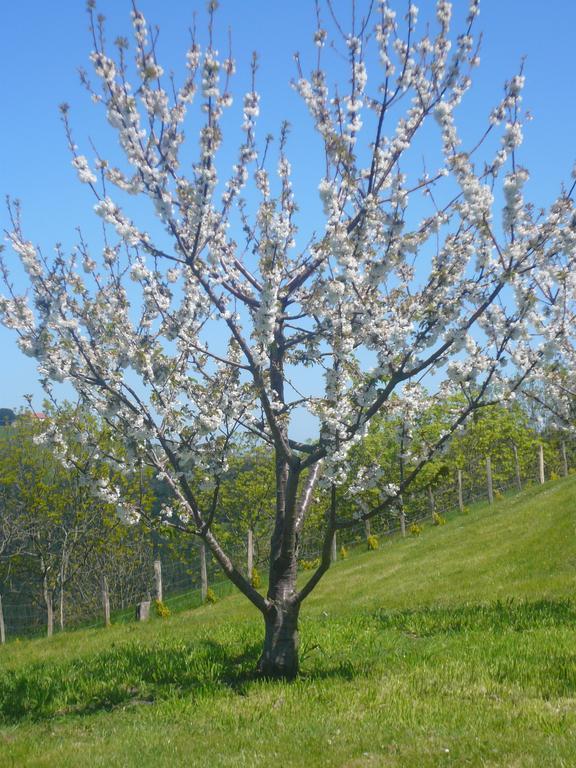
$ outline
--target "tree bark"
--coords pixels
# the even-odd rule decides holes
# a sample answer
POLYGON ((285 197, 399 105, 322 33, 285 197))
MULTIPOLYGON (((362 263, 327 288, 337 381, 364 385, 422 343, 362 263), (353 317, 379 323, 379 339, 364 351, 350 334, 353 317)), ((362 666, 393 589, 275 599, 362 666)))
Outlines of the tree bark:
POLYGON ((458 503, 460 512, 464 512, 463 491, 462 470, 458 468, 457 472, 458 494, 458 503))
POLYGON ((366 541, 371 535, 371 526, 370 519, 366 519, 364 522, 365 529, 365 533, 366 541))
POLYGON ((332 540, 331 551, 331 562, 336 562, 337 560, 337 536, 336 532, 334 532, 332 540))
POLYGON ((265 636, 262 654, 258 663, 258 673, 267 678, 293 680, 298 673, 299 666, 298 649, 299 642, 298 633, 298 625, 299 605, 291 602, 279 603, 272 604, 265 617, 265 636))

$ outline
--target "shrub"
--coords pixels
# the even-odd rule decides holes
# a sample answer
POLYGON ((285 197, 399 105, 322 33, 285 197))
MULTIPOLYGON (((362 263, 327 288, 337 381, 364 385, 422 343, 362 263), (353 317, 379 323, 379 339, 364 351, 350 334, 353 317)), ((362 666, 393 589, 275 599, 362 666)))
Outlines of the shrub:
POLYGON ((423 529, 423 527, 419 524, 415 522, 410 525, 409 529, 409 533, 413 536, 418 536, 422 533, 423 529))
POLYGON ((447 522, 444 516, 437 512, 434 512, 432 517, 433 523, 434 525, 439 526, 443 525, 447 522))
POLYGON ((251 579, 250 579, 252 587, 256 588, 254 589, 259 589, 261 585, 261 578, 259 572, 256 568, 257 567, 253 567, 252 572, 251 579))
POLYGON ((557 473, 553 471, 550 475, 550 480, 556 480, 560 479, 560 477, 557 473))
POLYGON ((499 490, 495 490, 493 495, 495 500, 501 500, 503 497, 503 493, 499 490))
POLYGON ((314 570, 319 566, 320 562, 320 558, 316 558, 311 560, 301 560, 300 565, 303 570, 314 570))
POLYGON ((208 605, 215 604, 218 600, 218 598, 215 592, 210 588, 208 588, 204 602, 204 603, 208 605))
POLYGON ((371 535, 367 537, 367 547, 369 551, 373 551, 379 548, 379 542, 377 536, 373 535, 371 535))
POLYGON ((157 617, 164 619, 170 617, 171 612, 169 608, 162 600, 156 599, 154 602, 154 610, 157 617))
POLYGON ((341 559, 345 559, 348 555, 348 551, 347 549, 343 544, 340 549, 340 555, 341 559))

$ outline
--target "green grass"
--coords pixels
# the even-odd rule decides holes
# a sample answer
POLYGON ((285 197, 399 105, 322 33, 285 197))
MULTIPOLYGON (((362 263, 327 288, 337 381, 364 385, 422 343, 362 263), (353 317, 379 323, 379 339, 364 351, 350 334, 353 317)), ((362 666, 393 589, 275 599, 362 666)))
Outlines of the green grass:
POLYGON ((468 515, 453 516, 445 527, 426 526, 421 537, 389 540, 376 552, 357 552, 335 566, 302 609, 302 676, 294 683, 266 683, 252 676, 262 636, 261 618, 238 594, 212 606, 175 614, 168 619, 58 635, 50 640, 15 641, 0 650, 0 766, 207 766, 350 767, 503 766, 576 767, 576 478, 568 478, 501 501, 493 508, 478 506, 468 515))

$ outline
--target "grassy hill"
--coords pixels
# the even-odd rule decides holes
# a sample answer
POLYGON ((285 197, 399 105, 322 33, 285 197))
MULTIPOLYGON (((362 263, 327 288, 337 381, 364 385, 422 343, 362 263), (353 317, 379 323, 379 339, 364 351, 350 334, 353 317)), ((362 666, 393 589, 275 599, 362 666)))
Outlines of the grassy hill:
POLYGON ((52 639, 10 643, 0 650, 0 766, 156 766, 358 768, 378 766, 519 766, 576 767, 576 477, 542 486, 450 519, 444 527, 427 526, 420 537, 387 541, 378 552, 355 553, 335 566, 302 610, 302 677, 292 684, 262 682, 252 678, 263 630, 258 614, 238 595, 214 605, 161 620, 59 635, 52 639))

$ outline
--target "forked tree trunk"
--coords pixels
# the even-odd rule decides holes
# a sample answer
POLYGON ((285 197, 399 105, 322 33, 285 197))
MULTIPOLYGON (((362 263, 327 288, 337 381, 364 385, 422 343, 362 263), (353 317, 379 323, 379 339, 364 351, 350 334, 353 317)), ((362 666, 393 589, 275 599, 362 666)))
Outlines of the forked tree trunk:
POLYGON ((290 680, 295 678, 299 668, 298 647, 299 643, 298 630, 298 621, 299 609, 298 605, 287 604, 283 606, 276 604, 265 617, 265 634, 263 650, 258 665, 258 672, 266 678, 281 678, 290 680))
POLYGON ((295 557, 290 564, 280 574, 272 568, 273 579, 268 592, 268 598, 271 605, 264 617, 265 625, 265 634, 262 654, 258 663, 258 672, 265 677, 270 678, 294 679, 298 673, 299 666, 298 647, 299 643, 298 630, 299 604, 295 604, 293 599, 296 592, 297 563, 295 557))

